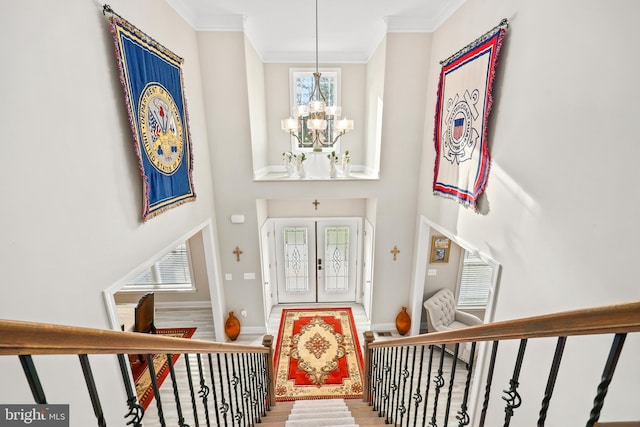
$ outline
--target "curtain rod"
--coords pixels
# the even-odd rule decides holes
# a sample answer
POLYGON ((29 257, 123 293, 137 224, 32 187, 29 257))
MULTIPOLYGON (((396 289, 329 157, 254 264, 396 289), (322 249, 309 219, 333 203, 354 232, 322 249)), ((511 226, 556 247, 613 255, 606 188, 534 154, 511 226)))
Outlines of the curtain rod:
POLYGON ((489 35, 491 35, 496 29, 501 28, 508 28, 508 20, 509 19, 505 18, 500 21, 500 23, 487 32, 470 43, 466 46, 444 60, 440 61, 440 65, 448 63, 454 58, 458 57, 463 53, 469 50, 473 47, 479 44, 487 39, 489 35))
POLYGON ((110 5, 104 3, 102 12, 106 17, 106 13, 110 13, 113 16, 115 16, 125 21, 125 22, 139 33, 144 36, 145 39, 152 42, 163 49, 164 51, 169 52, 182 63, 185 62, 183 58, 179 56, 174 54, 171 50, 167 49, 164 45, 153 38, 136 26, 124 18, 113 10, 110 5))

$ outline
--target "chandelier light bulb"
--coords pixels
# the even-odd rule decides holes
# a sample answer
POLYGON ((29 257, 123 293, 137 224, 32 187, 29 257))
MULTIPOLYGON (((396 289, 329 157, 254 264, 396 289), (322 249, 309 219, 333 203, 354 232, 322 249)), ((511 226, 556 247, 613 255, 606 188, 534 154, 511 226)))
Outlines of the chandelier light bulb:
MULTIPOLYGON (((281 129, 295 138, 299 148, 313 148, 313 151, 320 151, 324 148, 333 147, 340 137, 354 128, 353 120, 339 119, 342 112, 341 107, 337 105, 327 106, 327 98, 322 92, 322 87, 320 83, 321 74, 318 70, 318 0, 316 0, 316 68, 313 74, 314 82, 312 91, 306 104, 297 105, 292 107, 292 118, 281 120, 281 129)), ((333 103, 333 96, 329 100, 333 103)))

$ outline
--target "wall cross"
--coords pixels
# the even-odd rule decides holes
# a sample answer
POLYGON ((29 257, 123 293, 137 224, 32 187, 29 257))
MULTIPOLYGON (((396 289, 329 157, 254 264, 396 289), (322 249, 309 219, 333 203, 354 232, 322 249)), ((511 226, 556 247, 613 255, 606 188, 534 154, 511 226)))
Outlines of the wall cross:
POLYGON ((400 253, 400 252, 395 244, 393 250, 389 251, 393 254, 393 261, 396 261, 397 259, 397 254, 400 253))
POLYGON ((235 254, 238 262, 240 261, 240 254, 244 253, 238 248, 240 247, 236 246, 235 250, 231 253, 235 254))

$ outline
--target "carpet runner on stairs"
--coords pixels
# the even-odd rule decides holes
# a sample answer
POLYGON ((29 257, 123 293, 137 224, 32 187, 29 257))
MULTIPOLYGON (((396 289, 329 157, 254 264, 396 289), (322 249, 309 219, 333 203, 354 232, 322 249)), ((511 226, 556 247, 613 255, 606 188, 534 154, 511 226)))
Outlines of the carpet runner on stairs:
POLYGON ((328 427, 332 426, 351 427, 357 427, 356 422, 345 402, 344 399, 324 399, 322 400, 299 400, 294 403, 288 418, 284 425, 287 427, 328 427))

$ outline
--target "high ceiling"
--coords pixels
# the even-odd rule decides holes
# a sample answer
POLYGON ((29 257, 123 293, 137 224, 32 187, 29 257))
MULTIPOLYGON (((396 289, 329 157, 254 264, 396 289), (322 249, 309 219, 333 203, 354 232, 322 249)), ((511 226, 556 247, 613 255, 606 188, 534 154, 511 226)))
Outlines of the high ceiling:
MULTIPOLYGON (((264 62, 315 62, 315 20, 316 0, 166 0, 191 26, 200 31, 244 31, 264 62)), ((432 32, 462 4, 465 0, 318 0, 318 29, 319 59, 321 63, 367 62, 386 32, 432 32)))

